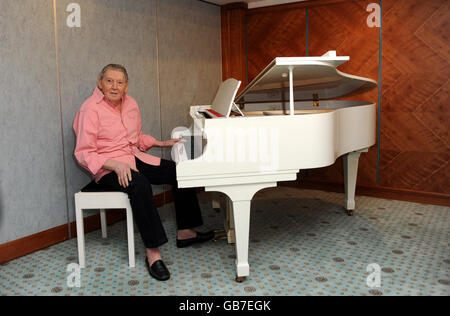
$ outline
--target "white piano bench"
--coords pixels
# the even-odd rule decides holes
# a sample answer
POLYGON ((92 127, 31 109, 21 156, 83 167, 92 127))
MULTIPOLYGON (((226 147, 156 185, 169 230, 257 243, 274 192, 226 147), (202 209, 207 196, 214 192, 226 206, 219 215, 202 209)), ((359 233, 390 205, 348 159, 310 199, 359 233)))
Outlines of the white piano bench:
POLYGON ((75 195, 76 226, 77 230, 78 256, 80 268, 85 268, 86 264, 85 253, 84 223, 83 216, 83 210, 90 209, 100 209, 100 213, 102 237, 107 238, 106 209, 126 209, 127 230, 129 265, 130 269, 135 267, 135 256, 134 233, 134 225, 133 221, 132 210, 129 199, 126 193, 110 191, 98 191, 94 189, 95 193, 88 190, 96 186, 95 182, 92 182, 75 195))

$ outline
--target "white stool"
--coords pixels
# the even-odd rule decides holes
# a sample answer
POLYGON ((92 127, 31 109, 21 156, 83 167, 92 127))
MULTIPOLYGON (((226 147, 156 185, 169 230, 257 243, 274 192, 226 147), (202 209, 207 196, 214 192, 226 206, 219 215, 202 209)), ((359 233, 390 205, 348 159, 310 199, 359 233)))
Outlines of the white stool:
POLYGON ((76 218, 77 234, 78 248, 79 264, 81 268, 85 268, 85 246, 84 233, 83 210, 88 209, 100 209, 101 226, 103 239, 107 237, 106 224, 106 218, 105 209, 126 209, 127 226, 128 244, 129 264, 131 268, 135 267, 134 229, 132 211, 129 199, 126 193, 118 192, 79 192, 75 194, 75 202, 76 218))

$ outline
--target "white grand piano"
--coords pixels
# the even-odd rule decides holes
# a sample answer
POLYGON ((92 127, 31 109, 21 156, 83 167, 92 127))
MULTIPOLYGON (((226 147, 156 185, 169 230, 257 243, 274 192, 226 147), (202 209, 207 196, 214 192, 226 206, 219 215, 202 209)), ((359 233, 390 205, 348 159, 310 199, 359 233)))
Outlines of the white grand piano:
MULTIPOLYGON (((336 67, 349 60, 349 56, 336 56, 335 50, 318 57, 300 57, 276 58, 236 97, 240 82, 232 78, 222 83, 212 104, 191 107, 190 112, 193 122, 189 133, 194 136, 195 159, 188 159, 183 146, 176 145, 172 154, 177 163, 177 178, 179 187, 205 187, 205 191, 220 191, 229 197, 232 223, 236 247, 236 281, 241 282, 249 275, 248 250, 251 201, 256 192, 262 189, 276 186, 278 181, 295 181, 300 169, 318 168, 332 165, 338 157, 343 156, 346 198, 344 207, 351 213, 355 208, 355 189, 359 156, 376 142, 376 104, 362 101, 338 101, 333 98, 366 92, 377 87, 377 83, 373 80, 340 72, 336 67)), ((178 137, 184 133, 179 130, 171 136, 178 137)))

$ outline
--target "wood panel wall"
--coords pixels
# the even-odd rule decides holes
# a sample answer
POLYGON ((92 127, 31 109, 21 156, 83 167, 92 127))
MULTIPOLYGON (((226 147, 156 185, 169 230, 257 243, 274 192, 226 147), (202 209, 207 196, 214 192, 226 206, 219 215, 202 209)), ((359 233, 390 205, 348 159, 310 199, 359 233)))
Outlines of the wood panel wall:
POLYGON ((281 56, 285 57, 306 56, 306 16, 304 8, 294 8, 290 10, 274 11, 270 11, 261 14, 255 13, 248 15, 247 23, 248 41, 248 76, 249 82, 255 78, 275 57, 281 56))
POLYGON ((406 188, 413 190, 450 194, 450 140, 449 136, 450 108, 448 101, 450 66, 450 46, 449 35, 450 9, 449 2, 445 0, 383 0, 383 54, 382 63, 383 67, 381 109, 381 145, 380 184, 384 186, 406 188))
MULTIPOLYGON (((439 198, 439 204, 450 205, 450 152, 448 128, 450 120, 448 100, 450 48, 448 37, 450 14, 448 0, 317 0, 270 7, 247 10, 245 27, 247 52, 239 60, 246 62, 247 74, 236 78, 243 80, 244 85, 253 79, 273 58, 283 56, 319 56, 330 50, 336 50, 338 55, 349 55, 351 60, 338 68, 345 72, 378 80, 381 72, 380 88, 350 99, 379 102, 381 112, 379 129, 380 137, 374 147, 361 156, 358 177, 358 186, 377 190, 381 192, 397 191, 424 197, 439 198), (380 43, 380 28, 368 26, 366 21, 369 13, 366 9, 370 3, 382 4, 382 29, 380 43), (383 56, 380 61, 380 47, 383 56)), ((304 171, 300 175, 301 180, 331 184, 343 184, 342 162, 340 158, 330 167, 304 171)), ((239 67, 227 60, 228 67, 239 67)))
MULTIPOLYGON (((378 81, 379 58, 379 28, 369 28, 366 22, 368 14, 366 8, 371 3, 379 3, 379 1, 366 0, 362 1, 349 1, 312 7, 308 9, 309 21, 309 56, 319 56, 329 50, 336 50, 338 55, 350 56, 350 61, 338 68, 344 72, 373 79, 378 81)), ((370 148, 368 153, 361 155, 359 163, 358 184, 363 185, 377 185, 377 144, 370 148)), ((342 159, 340 157, 334 165, 326 168, 314 169, 306 173, 307 178, 311 180, 343 183, 342 159)), ((363 95, 353 96, 349 99, 370 101, 378 103, 378 88, 363 95)))
POLYGON ((247 3, 240 2, 223 6, 221 7, 221 26, 222 48, 222 74, 223 80, 230 78, 239 78, 242 82, 239 92, 244 88, 247 82, 246 57, 246 15, 248 8, 247 3))

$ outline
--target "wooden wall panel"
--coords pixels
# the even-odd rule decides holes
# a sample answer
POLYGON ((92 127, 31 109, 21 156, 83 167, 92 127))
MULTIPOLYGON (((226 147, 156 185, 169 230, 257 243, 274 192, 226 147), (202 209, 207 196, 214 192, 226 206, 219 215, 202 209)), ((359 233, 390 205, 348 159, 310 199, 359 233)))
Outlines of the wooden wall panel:
POLYGON ((306 20, 305 9, 296 9, 249 15, 247 19, 248 47, 248 76, 249 82, 275 58, 281 56, 285 57, 306 56, 306 20))
MULTIPOLYGON (((379 88, 365 94, 349 98, 380 103, 381 114, 379 127, 381 136, 369 152, 361 156, 358 177, 358 185, 374 189, 379 188, 380 192, 394 191, 414 193, 423 196, 427 194, 432 199, 437 196, 445 200, 450 198, 450 141, 449 137, 450 107, 448 100, 450 65, 449 27, 450 15, 449 1, 443 0, 382 0, 382 58, 380 66, 380 28, 369 28, 366 23, 369 13, 366 8, 371 2, 380 4, 381 0, 316 0, 262 8, 247 10, 248 80, 252 79, 276 56, 305 56, 307 48, 310 56, 319 56, 330 50, 336 50, 338 55, 349 55, 351 60, 338 68, 344 72, 378 80, 381 65, 381 79, 379 88), (308 48, 306 43, 306 15, 309 21, 308 48), (377 183, 377 171, 380 177, 377 183), (377 151, 379 145, 380 157, 377 151)), ((325 183, 342 183, 342 162, 339 158, 335 165, 324 168, 301 172, 301 179, 325 183)))
POLYGON ((448 101, 450 66, 450 50, 448 34, 450 17, 449 1, 443 0, 414 1, 408 0, 383 0, 383 60, 382 95, 380 184, 385 186, 431 192, 450 194, 450 179, 449 174, 450 146, 448 129, 450 120, 450 107, 448 101))
MULTIPOLYGON (((350 56, 350 61, 337 68, 344 72, 373 79, 378 81, 379 61, 379 28, 371 28, 367 25, 366 21, 369 14, 366 10, 368 4, 379 2, 371 0, 349 1, 318 6, 309 8, 309 56, 320 56, 330 50, 336 50, 339 56, 350 56)), ((361 155, 359 163, 358 184, 369 185, 376 185, 377 175, 377 144, 367 152, 361 155)), ((307 180, 343 183, 342 159, 340 157, 333 166, 312 170, 305 173, 307 180)), ((367 93, 342 99, 363 100, 378 103, 378 88, 367 93)))
POLYGON ((222 79, 225 80, 230 78, 234 78, 242 82, 239 92, 245 88, 247 81, 246 58, 246 15, 248 4, 240 2, 223 6, 221 7, 221 32, 222 54, 222 79))

